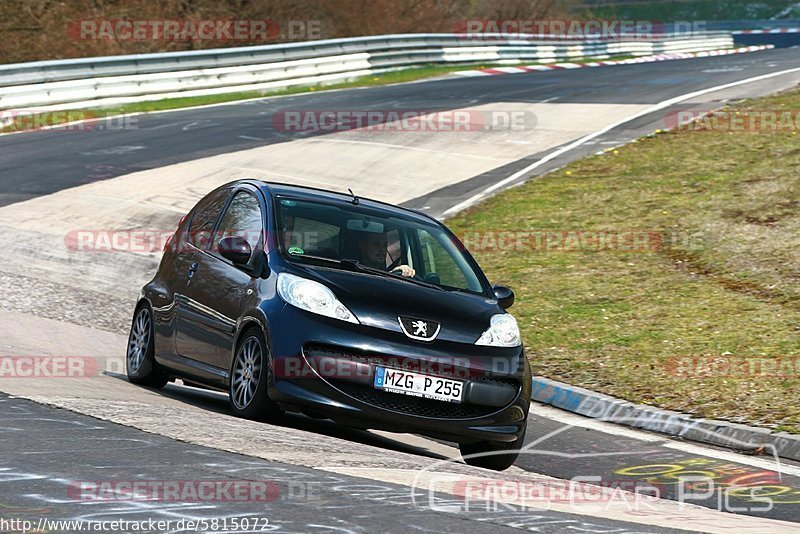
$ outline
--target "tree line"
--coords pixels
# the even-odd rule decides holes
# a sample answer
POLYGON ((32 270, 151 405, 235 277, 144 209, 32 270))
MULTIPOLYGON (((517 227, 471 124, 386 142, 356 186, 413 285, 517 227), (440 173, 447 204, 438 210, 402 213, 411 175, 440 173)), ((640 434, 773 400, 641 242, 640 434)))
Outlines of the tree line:
POLYGON ((0 64, 42 60, 189 50, 252 45, 315 38, 332 38, 396 33, 453 32, 464 20, 490 20, 562 18, 567 16, 573 0, 0 0, 0 64), (267 41, 261 35, 258 39, 201 38, 126 38, 100 33, 75 33, 82 21, 120 21, 213 21, 228 20, 247 21, 270 20, 274 25, 267 41))

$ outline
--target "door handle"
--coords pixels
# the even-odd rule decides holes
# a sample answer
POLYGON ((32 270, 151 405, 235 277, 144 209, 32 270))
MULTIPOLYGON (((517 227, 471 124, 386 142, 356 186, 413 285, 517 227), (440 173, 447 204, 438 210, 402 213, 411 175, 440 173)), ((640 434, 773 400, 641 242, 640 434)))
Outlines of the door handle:
POLYGON ((191 279, 196 271, 198 267, 198 265, 195 261, 190 267, 188 273, 188 277, 191 279))

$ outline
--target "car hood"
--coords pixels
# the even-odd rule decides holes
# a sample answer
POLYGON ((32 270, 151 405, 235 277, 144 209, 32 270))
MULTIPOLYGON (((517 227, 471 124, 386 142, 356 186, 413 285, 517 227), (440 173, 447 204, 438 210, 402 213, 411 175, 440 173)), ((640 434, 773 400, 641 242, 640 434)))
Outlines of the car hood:
POLYGON ((342 303, 356 315, 361 324, 402 333, 399 316, 438 322, 442 326, 435 340, 473 344, 489 326, 491 316, 503 312, 495 300, 483 296, 460 292, 438 290, 399 279, 345 270, 303 266, 292 269, 298 275, 316 280, 331 289, 342 303))

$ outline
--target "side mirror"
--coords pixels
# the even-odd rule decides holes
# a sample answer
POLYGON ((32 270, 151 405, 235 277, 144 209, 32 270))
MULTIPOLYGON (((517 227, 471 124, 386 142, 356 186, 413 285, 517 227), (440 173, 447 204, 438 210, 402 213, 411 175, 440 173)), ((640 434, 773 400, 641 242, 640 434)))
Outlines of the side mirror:
POLYGON ((229 236, 220 240, 218 244, 218 249, 221 256, 231 261, 235 265, 240 266, 247 265, 252 255, 252 250, 249 243, 241 237, 237 236, 229 236))
POLYGON ((492 287, 495 297, 498 301, 498 305, 503 309, 507 309, 511 307, 515 300, 515 296, 513 291, 509 287, 501 285, 496 285, 492 287))

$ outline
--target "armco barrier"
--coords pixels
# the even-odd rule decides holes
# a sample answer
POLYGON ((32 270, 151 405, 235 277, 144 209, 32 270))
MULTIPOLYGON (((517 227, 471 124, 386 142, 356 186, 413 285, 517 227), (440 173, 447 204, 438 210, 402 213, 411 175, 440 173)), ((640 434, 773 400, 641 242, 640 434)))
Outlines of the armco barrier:
POLYGON ((603 58, 622 55, 640 56, 664 53, 705 51, 732 47, 733 40, 729 32, 698 33, 654 36, 646 41, 640 37, 577 41, 559 38, 533 39, 528 36, 483 35, 480 39, 454 34, 409 34, 340 39, 250 47, 25 63, 0 66, 0 109, 41 108, 49 109, 107 105, 184 96, 195 96, 246 91, 266 91, 294 86, 333 82, 397 68, 434 64, 489 62, 510 64, 521 61, 546 63, 579 58, 603 58))
POLYGON ((759 30, 741 30, 732 32, 734 40, 737 45, 749 45, 771 44, 778 48, 787 48, 800 46, 800 26, 794 27, 775 28, 759 30))

